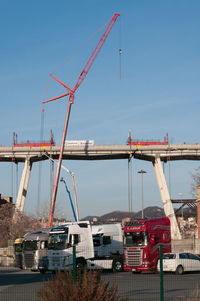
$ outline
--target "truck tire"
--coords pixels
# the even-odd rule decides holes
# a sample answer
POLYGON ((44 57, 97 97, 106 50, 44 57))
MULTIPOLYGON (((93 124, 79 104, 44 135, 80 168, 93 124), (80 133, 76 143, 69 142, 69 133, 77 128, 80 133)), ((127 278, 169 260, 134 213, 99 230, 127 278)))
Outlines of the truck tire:
POLYGON ((44 269, 38 271, 42 274, 45 274, 46 272, 46 270, 44 269))
POLYGON ((114 259, 113 260, 112 267, 112 271, 115 272, 122 272, 123 270, 123 262, 121 258, 116 258, 114 259))
POLYGON ((176 269, 175 273, 178 275, 182 275, 184 272, 183 266, 181 265, 179 265, 176 269))
POLYGON ((79 268, 82 273, 87 264, 85 259, 83 258, 78 258, 76 261, 76 267, 78 270, 79 268))

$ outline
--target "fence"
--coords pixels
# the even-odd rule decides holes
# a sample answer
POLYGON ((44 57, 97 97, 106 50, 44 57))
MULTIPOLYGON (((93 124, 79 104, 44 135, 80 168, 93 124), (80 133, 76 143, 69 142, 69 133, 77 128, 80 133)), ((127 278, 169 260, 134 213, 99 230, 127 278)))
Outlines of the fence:
MULTIPOLYGON (((121 300, 138 301, 179 301, 200 300, 200 274, 198 271, 188 272, 192 269, 191 262, 192 260, 196 262, 196 268, 199 263, 199 272, 200 270, 200 261, 198 261, 198 257, 190 258, 187 252, 182 252, 182 264, 184 269, 183 271, 175 269, 176 272, 165 272, 167 266, 170 261, 171 260, 180 258, 166 258, 165 254, 162 262, 162 247, 160 250, 160 264, 158 265, 159 273, 145 271, 141 273, 137 272, 132 273, 132 271, 126 272, 112 272, 111 269, 100 269, 100 279, 110 284, 108 285, 116 284, 121 300), (177 275, 183 272, 186 272, 181 275, 177 275), (163 265, 164 272, 162 272, 162 267, 163 265), (185 261, 183 266, 184 259, 185 261)), ((38 301, 38 292, 45 283, 51 279, 55 279, 56 275, 49 272, 43 274, 38 272, 33 272, 28 269, 24 270, 11 266, 4 267, 0 266, 0 301, 13 301, 11 300, 19 301, 27 300, 34 301, 38 301)), ((74 282, 76 282, 77 272, 77 264, 79 256, 79 252, 74 249, 74 253, 70 254, 71 258, 71 268, 74 282)), ((55 263, 58 262, 63 263, 64 256, 59 259, 58 250, 54 254, 54 258, 50 258, 50 261, 55 263)), ((112 263, 107 259, 108 268, 112 267, 112 263)))

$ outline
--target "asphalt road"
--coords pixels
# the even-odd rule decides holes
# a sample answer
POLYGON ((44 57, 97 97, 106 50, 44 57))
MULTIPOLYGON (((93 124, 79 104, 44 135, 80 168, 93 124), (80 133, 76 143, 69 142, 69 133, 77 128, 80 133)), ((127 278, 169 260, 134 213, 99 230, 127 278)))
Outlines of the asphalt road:
MULTIPOLYGON (((14 268, 4 268, 0 267, 0 301, 38 301, 37 293, 46 280, 54 276, 49 273, 44 275, 37 272, 24 271, 14 268)), ((148 273, 142 274, 134 274, 127 272, 120 273, 103 273, 102 277, 105 281, 109 281, 111 283, 115 282, 118 286, 119 292, 121 297, 126 298, 130 301, 134 300, 139 301, 155 301, 160 300, 160 279, 159 274, 148 273)), ((194 294, 199 285, 199 297, 200 295, 200 273, 192 273, 179 276, 172 274, 164 274, 164 301, 187 301, 193 292, 194 294)))

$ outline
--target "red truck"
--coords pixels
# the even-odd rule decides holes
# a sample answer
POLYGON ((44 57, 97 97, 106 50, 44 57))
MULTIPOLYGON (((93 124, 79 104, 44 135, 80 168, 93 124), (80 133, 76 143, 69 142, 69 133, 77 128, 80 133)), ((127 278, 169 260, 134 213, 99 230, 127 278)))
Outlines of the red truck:
POLYGON ((134 220, 124 225, 123 253, 124 259, 124 271, 140 272, 147 271, 156 271, 157 261, 159 257, 159 247, 162 243, 163 249, 163 253, 167 253, 171 252, 171 243, 170 220, 166 217, 161 218, 147 219, 142 219, 134 220))

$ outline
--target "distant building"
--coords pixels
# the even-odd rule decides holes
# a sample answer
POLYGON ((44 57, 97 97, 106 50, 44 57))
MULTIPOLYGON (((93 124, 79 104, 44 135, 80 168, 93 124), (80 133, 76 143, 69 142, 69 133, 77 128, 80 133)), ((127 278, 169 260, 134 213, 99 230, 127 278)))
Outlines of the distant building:
POLYGON ((92 223, 97 223, 98 222, 98 218, 94 217, 92 221, 94 222, 92 223))

